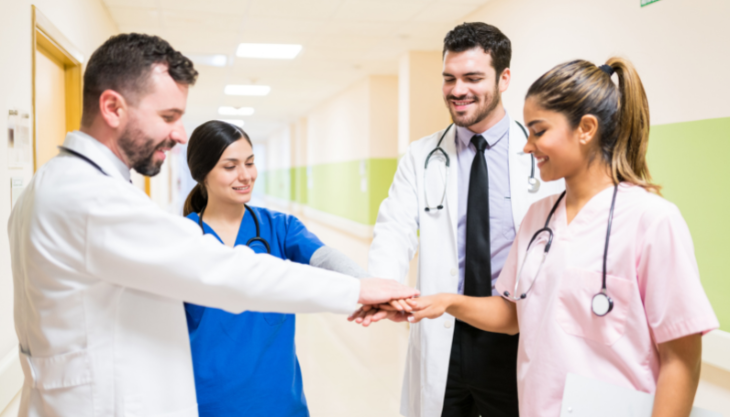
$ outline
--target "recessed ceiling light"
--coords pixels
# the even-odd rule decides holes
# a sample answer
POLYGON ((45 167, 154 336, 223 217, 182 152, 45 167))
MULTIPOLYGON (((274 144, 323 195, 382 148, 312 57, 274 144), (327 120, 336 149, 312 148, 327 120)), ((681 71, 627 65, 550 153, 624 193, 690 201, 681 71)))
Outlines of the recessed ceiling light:
POLYGON ((218 108, 219 115, 230 116, 251 116, 254 112, 254 108, 250 107, 243 107, 237 108, 230 106, 222 106, 218 108))
POLYGON ((224 67, 227 63, 227 55, 188 55, 187 57, 192 60, 195 64, 219 67, 224 67))
POLYGON ((257 96, 263 96, 268 95, 271 89, 270 86, 260 85, 227 85, 224 90, 225 94, 230 95, 257 96))
POLYGON ((220 119, 220 121, 228 123, 236 126, 242 128, 244 124, 244 121, 239 119, 220 119))
POLYGON ((299 54, 302 49, 302 45, 294 44, 267 44, 245 43, 240 43, 237 49, 236 56, 244 58, 277 59, 293 59, 299 54))

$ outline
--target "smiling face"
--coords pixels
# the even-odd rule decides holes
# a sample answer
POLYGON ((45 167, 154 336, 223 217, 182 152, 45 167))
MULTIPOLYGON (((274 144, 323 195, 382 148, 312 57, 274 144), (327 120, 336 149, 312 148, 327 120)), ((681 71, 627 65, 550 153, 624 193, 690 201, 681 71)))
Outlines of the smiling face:
POLYGON ((491 55, 487 53, 479 46, 465 51, 459 52, 447 51, 444 56, 442 93, 446 104, 453 120, 456 125, 470 128, 473 132, 483 132, 490 123, 489 118, 501 104, 501 94, 507 89, 510 79, 510 70, 506 68, 498 78, 492 63, 491 55))
POLYGON ((253 151, 251 146, 246 139, 241 138, 227 147, 216 165, 207 175, 204 182, 209 202, 216 202, 224 205, 235 204, 244 204, 250 201, 253 189, 257 176, 257 169, 255 165, 253 151))
POLYGON ((178 143, 182 144, 186 143, 186 135, 182 122, 182 116, 185 110, 188 91, 188 86, 174 81, 170 76, 165 65, 158 64, 153 66, 148 83, 148 92, 140 97, 137 103, 128 107, 128 119, 118 140, 119 147, 126 157, 128 165, 142 175, 153 176, 159 173, 162 164, 166 157, 166 153, 178 143))
POLYGON ((589 116, 577 127, 572 127, 567 117, 561 113, 544 109, 534 97, 528 97, 525 102, 524 109, 524 120, 529 130, 528 141, 524 148, 524 153, 532 153, 535 157, 542 181, 551 181, 563 178, 569 178, 579 173, 587 167, 590 162, 590 144, 592 137, 595 133, 595 129, 586 132, 584 123, 591 124, 593 116, 589 116))

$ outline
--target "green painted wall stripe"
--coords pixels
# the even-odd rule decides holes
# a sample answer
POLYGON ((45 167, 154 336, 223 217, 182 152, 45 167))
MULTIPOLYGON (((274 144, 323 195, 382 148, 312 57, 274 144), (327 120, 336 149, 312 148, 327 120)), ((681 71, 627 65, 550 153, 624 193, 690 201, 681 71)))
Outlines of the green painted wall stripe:
POLYGON ((724 187, 727 175, 726 160, 730 152, 730 117, 717 119, 653 126, 650 135, 648 158, 649 165, 654 181, 663 186, 662 193, 664 197, 678 206, 690 229, 703 285, 724 330, 730 332, 730 284, 727 259, 730 252, 730 194, 724 187))
POLYGON ((367 225, 374 225, 377 217, 377 212, 382 201, 386 197, 397 167, 397 158, 373 158, 361 160, 294 168, 273 170, 264 173, 266 194, 276 197, 307 205, 315 209, 367 225))

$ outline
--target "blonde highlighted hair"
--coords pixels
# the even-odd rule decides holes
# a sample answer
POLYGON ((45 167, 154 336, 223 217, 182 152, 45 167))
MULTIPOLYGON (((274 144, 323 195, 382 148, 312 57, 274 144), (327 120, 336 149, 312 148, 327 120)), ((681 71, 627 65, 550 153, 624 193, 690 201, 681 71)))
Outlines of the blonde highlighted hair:
POLYGON ((626 181, 640 186, 658 194, 660 187, 652 182, 646 161, 650 124, 650 117, 647 97, 641 80, 636 70, 627 59, 612 57, 605 63, 618 78, 618 87, 611 79, 611 75, 594 64, 584 60, 577 60, 558 65, 546 73, 533 83, 527 94, 527 98, 533 97, 542 108, 564 114, 575 129, 584 115, 594 115, 598 121, 598 144, 600 156, 610 167, 612 176, 615 183, 626 181))

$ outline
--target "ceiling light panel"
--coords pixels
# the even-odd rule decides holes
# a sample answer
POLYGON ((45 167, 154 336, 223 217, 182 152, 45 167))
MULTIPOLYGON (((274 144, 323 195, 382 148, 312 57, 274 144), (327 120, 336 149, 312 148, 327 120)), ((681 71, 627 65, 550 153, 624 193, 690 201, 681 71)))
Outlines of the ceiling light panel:
POLYGON ((219 115, 230 116, 249 116, 254 114, 254 108, 250 107, 242 107, 238 108, 230 106, 222 106, 218 108, 219 115))
POLYGON ((249 43, 240 43, 235 54, 239 57, 244 58, 273 59, 293 59, 302 51, 302 45, 294 44, 271 44, 249 43))
POLYGON ((195 64, 202 65, 212 66, 217 67, 223 67, 227 65, 228 60, 226 55, 218 54, 212 54, 208 55, 200 54, 195 54, 186 56, 192 60, 195 64))
POLYGON ((226 85, 224 92, 226 95, 249 96, 265 96, 269 94, 271 89, 270 86, 260 85, 226 85))

